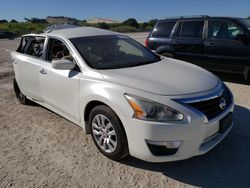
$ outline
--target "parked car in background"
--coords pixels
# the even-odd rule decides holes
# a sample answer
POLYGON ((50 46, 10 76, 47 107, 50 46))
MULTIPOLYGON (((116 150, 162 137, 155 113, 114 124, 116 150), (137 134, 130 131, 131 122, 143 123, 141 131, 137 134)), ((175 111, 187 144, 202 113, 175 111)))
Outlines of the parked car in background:
POLYGON ((119 160, 129 154, 133 156, 147 161, 158 162, 179 160, 206 153, 218 144, 228 133, 233 126, 232 117, 234 105, 233 97, 230 91, 222 81, 211 73, 197 66, 170 58, 160 57, 139 43, 123 34, 90 27, 77 27, 79 28, 54 29, 42 34, 30 34, 22 37, 19 48, 11 54, 13 61, 15 74, 14 89, 19 102, 25 105, 29 99, 59 114, 83 128, 86 132, 91 134, 94 142, 101 153, 114 160, 119 160))
POLYGON ((195 64, 210 70, 243 74, 245 79, 249 79, 250 61, 250 20, 241 18, 225 17, 194 16, 196 17, 180 17, 161 20, 156 24, 146 40, 145 45, 150 49, 162 55, 184 60, 195 64))
POLYGON ((0 31, 0 39, 13 39, 17 37, 17 34, 13 33, 14 32, 4 31, 0 31))

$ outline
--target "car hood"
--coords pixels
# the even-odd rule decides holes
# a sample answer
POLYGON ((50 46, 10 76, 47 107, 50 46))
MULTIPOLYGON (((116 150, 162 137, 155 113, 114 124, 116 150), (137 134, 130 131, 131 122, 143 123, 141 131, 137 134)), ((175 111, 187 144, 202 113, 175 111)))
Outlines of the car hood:
POLYGON ((134 67, 117 69, 99 70, 103 77, 106 81, 138 89, 152 93, 163 95, 182 95, 202 92, 213 89, 217 86, 219 82, 218 78, 211 73, 199 67, 186 62, 181 61, 169 58, 165 58, 159 62, 134 67))

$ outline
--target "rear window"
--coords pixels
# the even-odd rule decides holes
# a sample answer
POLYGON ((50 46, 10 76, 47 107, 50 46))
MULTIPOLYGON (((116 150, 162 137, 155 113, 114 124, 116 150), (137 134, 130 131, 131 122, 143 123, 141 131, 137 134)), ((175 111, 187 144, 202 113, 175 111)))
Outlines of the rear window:
POLYGON ((175 21, 171 21, 173 22, 159 22, 155 28, 154 29, 152 35, 152 37, 161 38, 168 38, 170 35, 173 28, 175 24, 175 21))
POLYGON ((179 27, 175 36, 177 37, 188 38, 202 38, 203 29, 204 23, 204 21, 185 21, 180 24, 179 23, 179 27))
POLYGON ((17 50, 17 52, 33 56, 40 58, 43 54, 44 48, 45 37, 27 36, 25 37, 23 37, 19 46, 17 50))

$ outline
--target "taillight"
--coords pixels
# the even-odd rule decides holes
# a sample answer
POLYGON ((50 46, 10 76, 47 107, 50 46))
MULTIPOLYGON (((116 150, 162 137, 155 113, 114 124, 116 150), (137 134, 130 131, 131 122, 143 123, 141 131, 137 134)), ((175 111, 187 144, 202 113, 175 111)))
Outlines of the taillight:
POLYGON ((149 41, 147 37, 145 41, 145 46, 148 47, 148 43, 149 41))

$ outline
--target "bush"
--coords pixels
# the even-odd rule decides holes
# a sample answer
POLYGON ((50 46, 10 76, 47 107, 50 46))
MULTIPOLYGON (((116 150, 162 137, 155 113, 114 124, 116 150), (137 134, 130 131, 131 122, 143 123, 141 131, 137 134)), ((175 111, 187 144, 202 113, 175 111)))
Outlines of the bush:
POLYGON ((144 30, 145 31, 150 31, 154 28, 153 27, 148 25, 144 30))
POLYGON ((110 25, 104 22, 100 22, 102 23, 98 23, 97 26, 98 28, 105 29, 110 29, 110 25))
POLYGON ((13 32, 20 36, 21 35, 29 33, 42 33, 44 28, 48 27, 48 24, 42 24, 26 23, 2 23, 4 24, 0 24, 0 30, 8 31, 13 32))
POLYGON ((112 27, 111 30, 117 32, 124 33, 131 32, 135 32, 139 31, 137 28, 129 26, 120 26, 116 27, 112 27))
POLYGON ((141 23, 139 24, 139 28, 143 30, 144 29, 148 26, 148 23, 146 22, 141 23))

